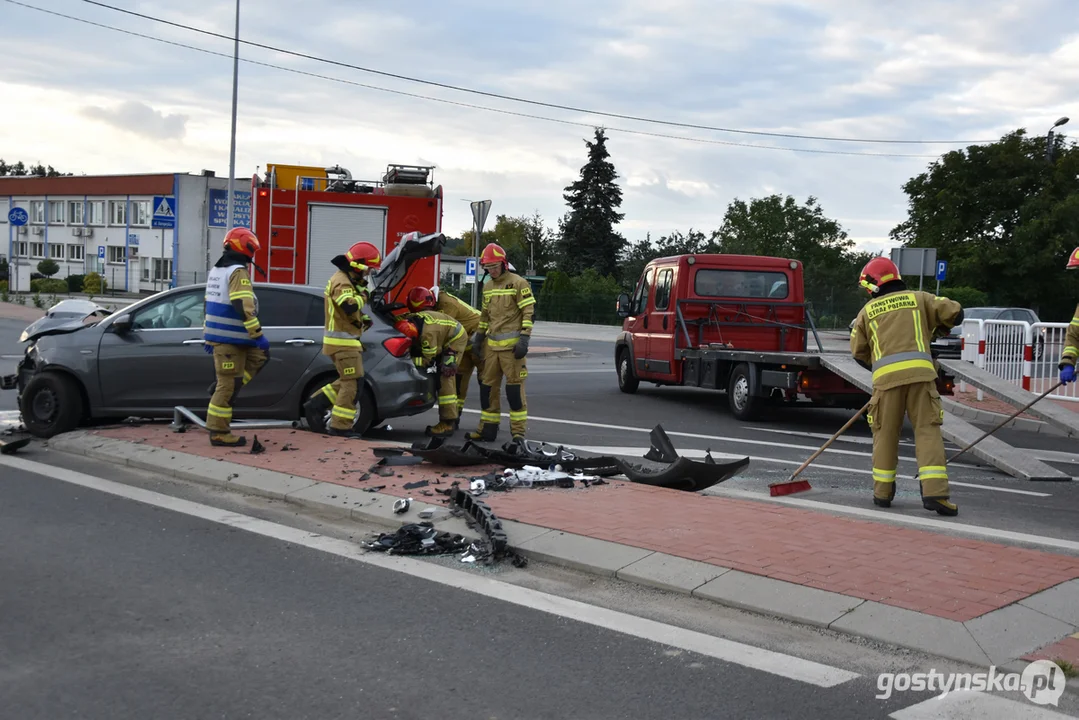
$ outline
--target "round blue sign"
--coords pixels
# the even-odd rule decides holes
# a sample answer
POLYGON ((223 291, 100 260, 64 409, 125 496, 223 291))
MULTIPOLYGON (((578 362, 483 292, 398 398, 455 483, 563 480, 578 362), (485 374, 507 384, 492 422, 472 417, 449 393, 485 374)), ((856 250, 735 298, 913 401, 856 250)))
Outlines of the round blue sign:
POLYGON ((22 226, 27 224, 29 219, 27 211, 24 209, 16 207, 11 209, 8 214, 8 222, 15 226, 22 226))

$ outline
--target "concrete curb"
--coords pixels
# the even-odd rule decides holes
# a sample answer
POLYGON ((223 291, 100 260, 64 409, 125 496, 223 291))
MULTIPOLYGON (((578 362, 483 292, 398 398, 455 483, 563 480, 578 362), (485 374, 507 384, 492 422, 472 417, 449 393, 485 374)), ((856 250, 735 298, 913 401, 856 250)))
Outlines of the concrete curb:
MULTIPOLYGON (((513 548, 529 558, 645 586, 714 601, 723 605, 874 640, 977 666, 1024 667, 1021 657, 1079 630, 1079 580, 1070 580, 964 623, 922 613, 639 548, 513 521, 502 521, 513 548)), ((414 500, 408 513, 396 516, 391 509, 396 497, 142 444, 96 436, 86 431, 76 431, 49 440, 50 449, 241 493, 282 500, 326 516, 361 521, 390 528, 417 521, 420 510, 435 508, 434 524, 441 530, 477 537, 462 520, 450 517, 445 507, 414 500)))
POLYGON ((571 348, 565 347, 538 347, 533 349, 529 349, 528 358, 558 358, 571 357, 575 354, 571 348))
MULTIPOLYGON (((954 400, 943 398, 944 407, 946 411, 969 422, 990 427, 994 427, 1009 417, 1003 414, 974 408, 954 400)), ((1016 418, 1004 426, 1005 428, 1058 437, 1069 437, 1066 433, 1042 421, 1024 418, 1016 418)))

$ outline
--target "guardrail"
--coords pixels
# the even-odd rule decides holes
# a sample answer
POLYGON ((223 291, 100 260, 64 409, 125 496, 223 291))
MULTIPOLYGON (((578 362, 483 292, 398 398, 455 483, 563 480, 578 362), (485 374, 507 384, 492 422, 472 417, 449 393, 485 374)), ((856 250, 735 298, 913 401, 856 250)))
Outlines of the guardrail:
MULTIPOLYGON (((1068 323, 1028 323, 1019 321, 985 320, 970 319, 963 322, 961 358, 994 375, 1020 386, 1025 390, 1039 394, 1049 389, 1057 380, 1059 359, 1064 347, 1068 323)), ((1063 400, 1079 401, 1079 382, 1055 390, 1052 397, 1063 400)), ((966 384, 960 380, 960 391, 966 391, 966 384)), ((979 390, 976 397, 983 400, 983 393, 979 390)))

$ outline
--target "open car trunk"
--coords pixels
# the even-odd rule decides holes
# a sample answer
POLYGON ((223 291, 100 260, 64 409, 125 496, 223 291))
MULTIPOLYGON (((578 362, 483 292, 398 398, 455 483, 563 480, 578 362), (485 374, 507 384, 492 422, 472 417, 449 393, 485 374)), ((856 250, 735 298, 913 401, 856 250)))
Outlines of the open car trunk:
POLYGON ((440 254, 447 241, 442 233, 407 236, 385 258, 380 268, 371 274, 371 305, 378 312, 389 312, 403 306, 405 288, 401 286, 411 269, 417 261, 440 254))

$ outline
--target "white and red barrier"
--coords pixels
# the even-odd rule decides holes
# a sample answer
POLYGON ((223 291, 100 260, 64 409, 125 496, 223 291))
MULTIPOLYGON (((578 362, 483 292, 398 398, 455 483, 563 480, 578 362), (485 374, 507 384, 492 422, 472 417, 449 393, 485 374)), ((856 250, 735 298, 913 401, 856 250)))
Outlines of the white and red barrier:
MULTIPOLYGON (((1029 323, 1018 321, 990 320, 972 320, 963 322, 961 359, 969 362, 991 374, 1018 385, 1025 390, 1040 394, 1056 383, 1059 374, 1057 366, 1064 347, 1068 323, 1029 323)), ((1052 397, 1064 400, 1079 401, 1079 382, 1055 390, 1052 397)), ((965 383, 960 380, 960 391, 966 391, 965 383)), ((977 394, 979 400, 984 398, 980 389, 977 394)))

